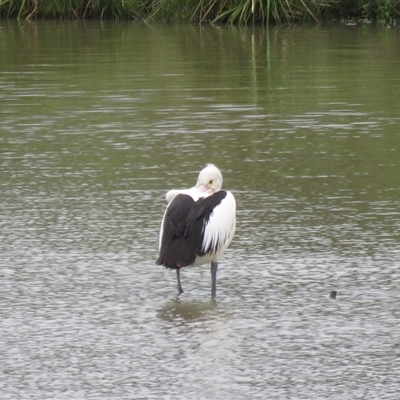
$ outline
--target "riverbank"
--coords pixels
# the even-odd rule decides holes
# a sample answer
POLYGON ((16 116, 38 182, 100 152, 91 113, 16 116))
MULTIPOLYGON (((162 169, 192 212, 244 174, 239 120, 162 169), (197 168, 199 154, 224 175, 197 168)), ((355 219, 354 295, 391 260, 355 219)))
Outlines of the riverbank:
POLYGON ((323 21, 329 20, 342 21, 358 21, 379 22, 396 26, 396 22, 400 17, 400 1, 394 0, 249 0, 227 0, 223 1, 209 0, 50 0, 0 0, 0 17, 32 19, 114 19, 151 20, 167 22, 189 22, 223 24, 289 24, 313 22, 319 24, 323 21))

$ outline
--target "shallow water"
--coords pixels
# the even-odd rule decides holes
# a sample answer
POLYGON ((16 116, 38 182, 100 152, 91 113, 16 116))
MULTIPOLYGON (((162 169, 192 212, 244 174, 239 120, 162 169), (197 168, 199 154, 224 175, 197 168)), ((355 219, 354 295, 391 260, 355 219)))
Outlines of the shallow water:
POLYGON ((400 53, 398 30, 352 27, 273 29, 224 29, 207 27, 53 22, 18 23, 0 22, 1 52, 0 67, 0 286, 0 394, 3 399, 194 398, 348 399, 361 398, 397 399, 400 388, 399 339, 400 218, 399 131, 400 119, 398 109, 400 53), (216 163, 224 173, 224 187, 234 192, 238 207, 237 233, 219 266, 216 304, 210 301, 210 275, 208 266, 181 271, 184 294, 178 299, 174 272, 156 267, 158 232, 168 189, 193 186, 199 171, 207 161, 216 163), (337 299, 328 298, 332 289, 337 291, 337 299))

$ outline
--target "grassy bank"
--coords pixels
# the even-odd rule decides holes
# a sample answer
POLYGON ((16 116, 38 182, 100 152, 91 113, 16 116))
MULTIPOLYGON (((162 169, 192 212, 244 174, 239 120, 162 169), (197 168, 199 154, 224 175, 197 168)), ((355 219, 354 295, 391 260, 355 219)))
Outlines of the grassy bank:
POLYGON ((0 17, 7 17, 33 19, 43 18, 70 19, 119 19, 194 22, 200 22, 226 24, 246 24, 251 23, 264 24, 269 23, 280 24, 306 22, 312 22, 319 23, 324 20, 339 20, 344 19, 378 21, 393 24, 400 18, 400 0, 0 0, 0 17))

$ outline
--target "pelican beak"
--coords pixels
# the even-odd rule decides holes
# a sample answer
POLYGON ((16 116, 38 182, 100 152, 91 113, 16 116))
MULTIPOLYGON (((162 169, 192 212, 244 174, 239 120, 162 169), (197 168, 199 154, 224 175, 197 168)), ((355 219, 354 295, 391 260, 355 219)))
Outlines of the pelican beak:
POLYGON ((198 184, 196 187, 197 190, 203 193, 212 194, 214 193, 213 189, 203 184, 198 184))

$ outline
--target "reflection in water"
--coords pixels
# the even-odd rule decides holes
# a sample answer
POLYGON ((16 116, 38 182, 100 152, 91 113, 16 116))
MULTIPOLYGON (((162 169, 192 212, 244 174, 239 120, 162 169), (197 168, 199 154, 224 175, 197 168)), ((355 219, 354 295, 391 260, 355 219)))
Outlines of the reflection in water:
POLYGON ((0 67, 0 286, 0 398, 28 398, 87 399, 110 398, 243 399, 398 398, 400 369, 397 361, 399 313, 400 245, 398 240, 400 209, 398 78, 400 56, 397 31, 352 27, 311 29, 303 28, 264 30, 228 29, 112 23, 64 23, 41 22, 27 23, 0 22, 1 52, 0 67), (209 301, 209 267, 184 271, 192 289, 180 299, 170 299, 175 293, 175 275, 156 265, 159 226, 165 207, 164 193, 174 187, 190 187, 193 176, 207 161, 219 165, 238 203, 237 232, 219 267, 217 304, 209 301))
POLYGON ((181 300, 179 297, 170 301, 157 312, 157 316, 162 319, 171 322, 179 322, 179 320, 189 322, 189 321, 204 320, 209 316, 211 311, 217 311, 217 305, 216 301, 211 301, 199 302, 194 300, 190 301, 181 300))

